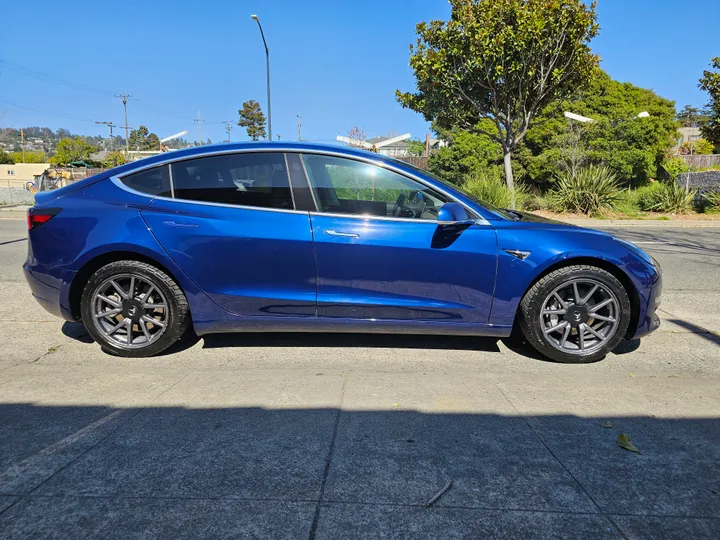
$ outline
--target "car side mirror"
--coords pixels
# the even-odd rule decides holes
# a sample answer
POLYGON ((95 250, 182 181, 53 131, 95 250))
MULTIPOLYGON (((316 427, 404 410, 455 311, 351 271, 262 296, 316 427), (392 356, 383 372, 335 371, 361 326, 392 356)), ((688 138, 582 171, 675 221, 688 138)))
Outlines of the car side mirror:
POLYGON ((438 225, 472 225, 476 220, 471 219, 463 206, 458 203, 452 202, 448 202, 441 206, 438 212, 438 225))

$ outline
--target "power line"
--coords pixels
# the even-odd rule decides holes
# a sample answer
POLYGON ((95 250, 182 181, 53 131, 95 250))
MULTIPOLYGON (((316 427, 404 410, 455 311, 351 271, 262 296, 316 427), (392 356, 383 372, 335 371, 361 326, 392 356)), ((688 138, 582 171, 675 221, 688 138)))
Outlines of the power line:
POLYGON ((113 92, 100 89, 83 84, 70 81, 16 64, 4 60, 0 60, 0 66, 12 71, 47 82, 73 89, 88 91, 89 92, 104 95, 113 95, 113 92))
POLYGON ((0 97, 0 102, 16 107, 36 112, 53 116, 56 116, 68 119, 85 122, 94 123, 94 119, 76 117, 69 115, 49 111, 32 107, 25 105, 0 97))

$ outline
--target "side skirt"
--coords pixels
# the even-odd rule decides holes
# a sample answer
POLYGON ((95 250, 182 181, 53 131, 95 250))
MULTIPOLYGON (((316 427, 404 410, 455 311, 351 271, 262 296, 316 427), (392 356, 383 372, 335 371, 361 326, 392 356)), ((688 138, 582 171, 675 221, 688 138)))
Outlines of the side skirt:
POLYGON ((194 321, 195 332, 199 335, 216 333, 255 332, 295 332, 322 333, 326 332, 351 333, 383 333, 478 336, 507 337, 511 334, 512 325, 495 325, 479 323, 442 323, 422 321, 327 318, 259 317, 242 317, 231 320, 209 321, 194 321))

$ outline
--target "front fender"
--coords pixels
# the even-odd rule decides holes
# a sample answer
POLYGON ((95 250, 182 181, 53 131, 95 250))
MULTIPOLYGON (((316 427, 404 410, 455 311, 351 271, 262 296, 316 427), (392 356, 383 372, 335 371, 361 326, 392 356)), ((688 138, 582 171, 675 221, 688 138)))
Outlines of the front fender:
POLYGON ((594 261, 601 266, 611 265, 629 280, 638 296, 641 319, 651 301, 652 289, 658 278, 657 273, 644 261, 605 233, 588 229, 556 227, 530 227, 509 226, 497 228, 498 238, 498 277, 490 322, 494 324, 513 324, 520 301, 532 284, 551 269, 574 263, 590 264, 594 261), (530 255, 524 261, 509 254, 504 249, 529 251, 530 255))

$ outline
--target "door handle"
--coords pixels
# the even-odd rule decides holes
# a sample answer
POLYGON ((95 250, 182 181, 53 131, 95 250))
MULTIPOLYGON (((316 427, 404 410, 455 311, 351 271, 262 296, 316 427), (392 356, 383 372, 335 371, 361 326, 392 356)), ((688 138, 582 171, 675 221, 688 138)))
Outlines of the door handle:
POLYGON ((198 228, 198 224, 186 223, 178 223, 174 221, 168 220, 169 221, 164 221, 164 224, 171 227, 182 228, 198 228))
POLYGON ((359 235, 355 233, 350 233, 340 232, 333 230, 326 230, 324 231, 328 236, 338 237, 359 238, 359 235))

